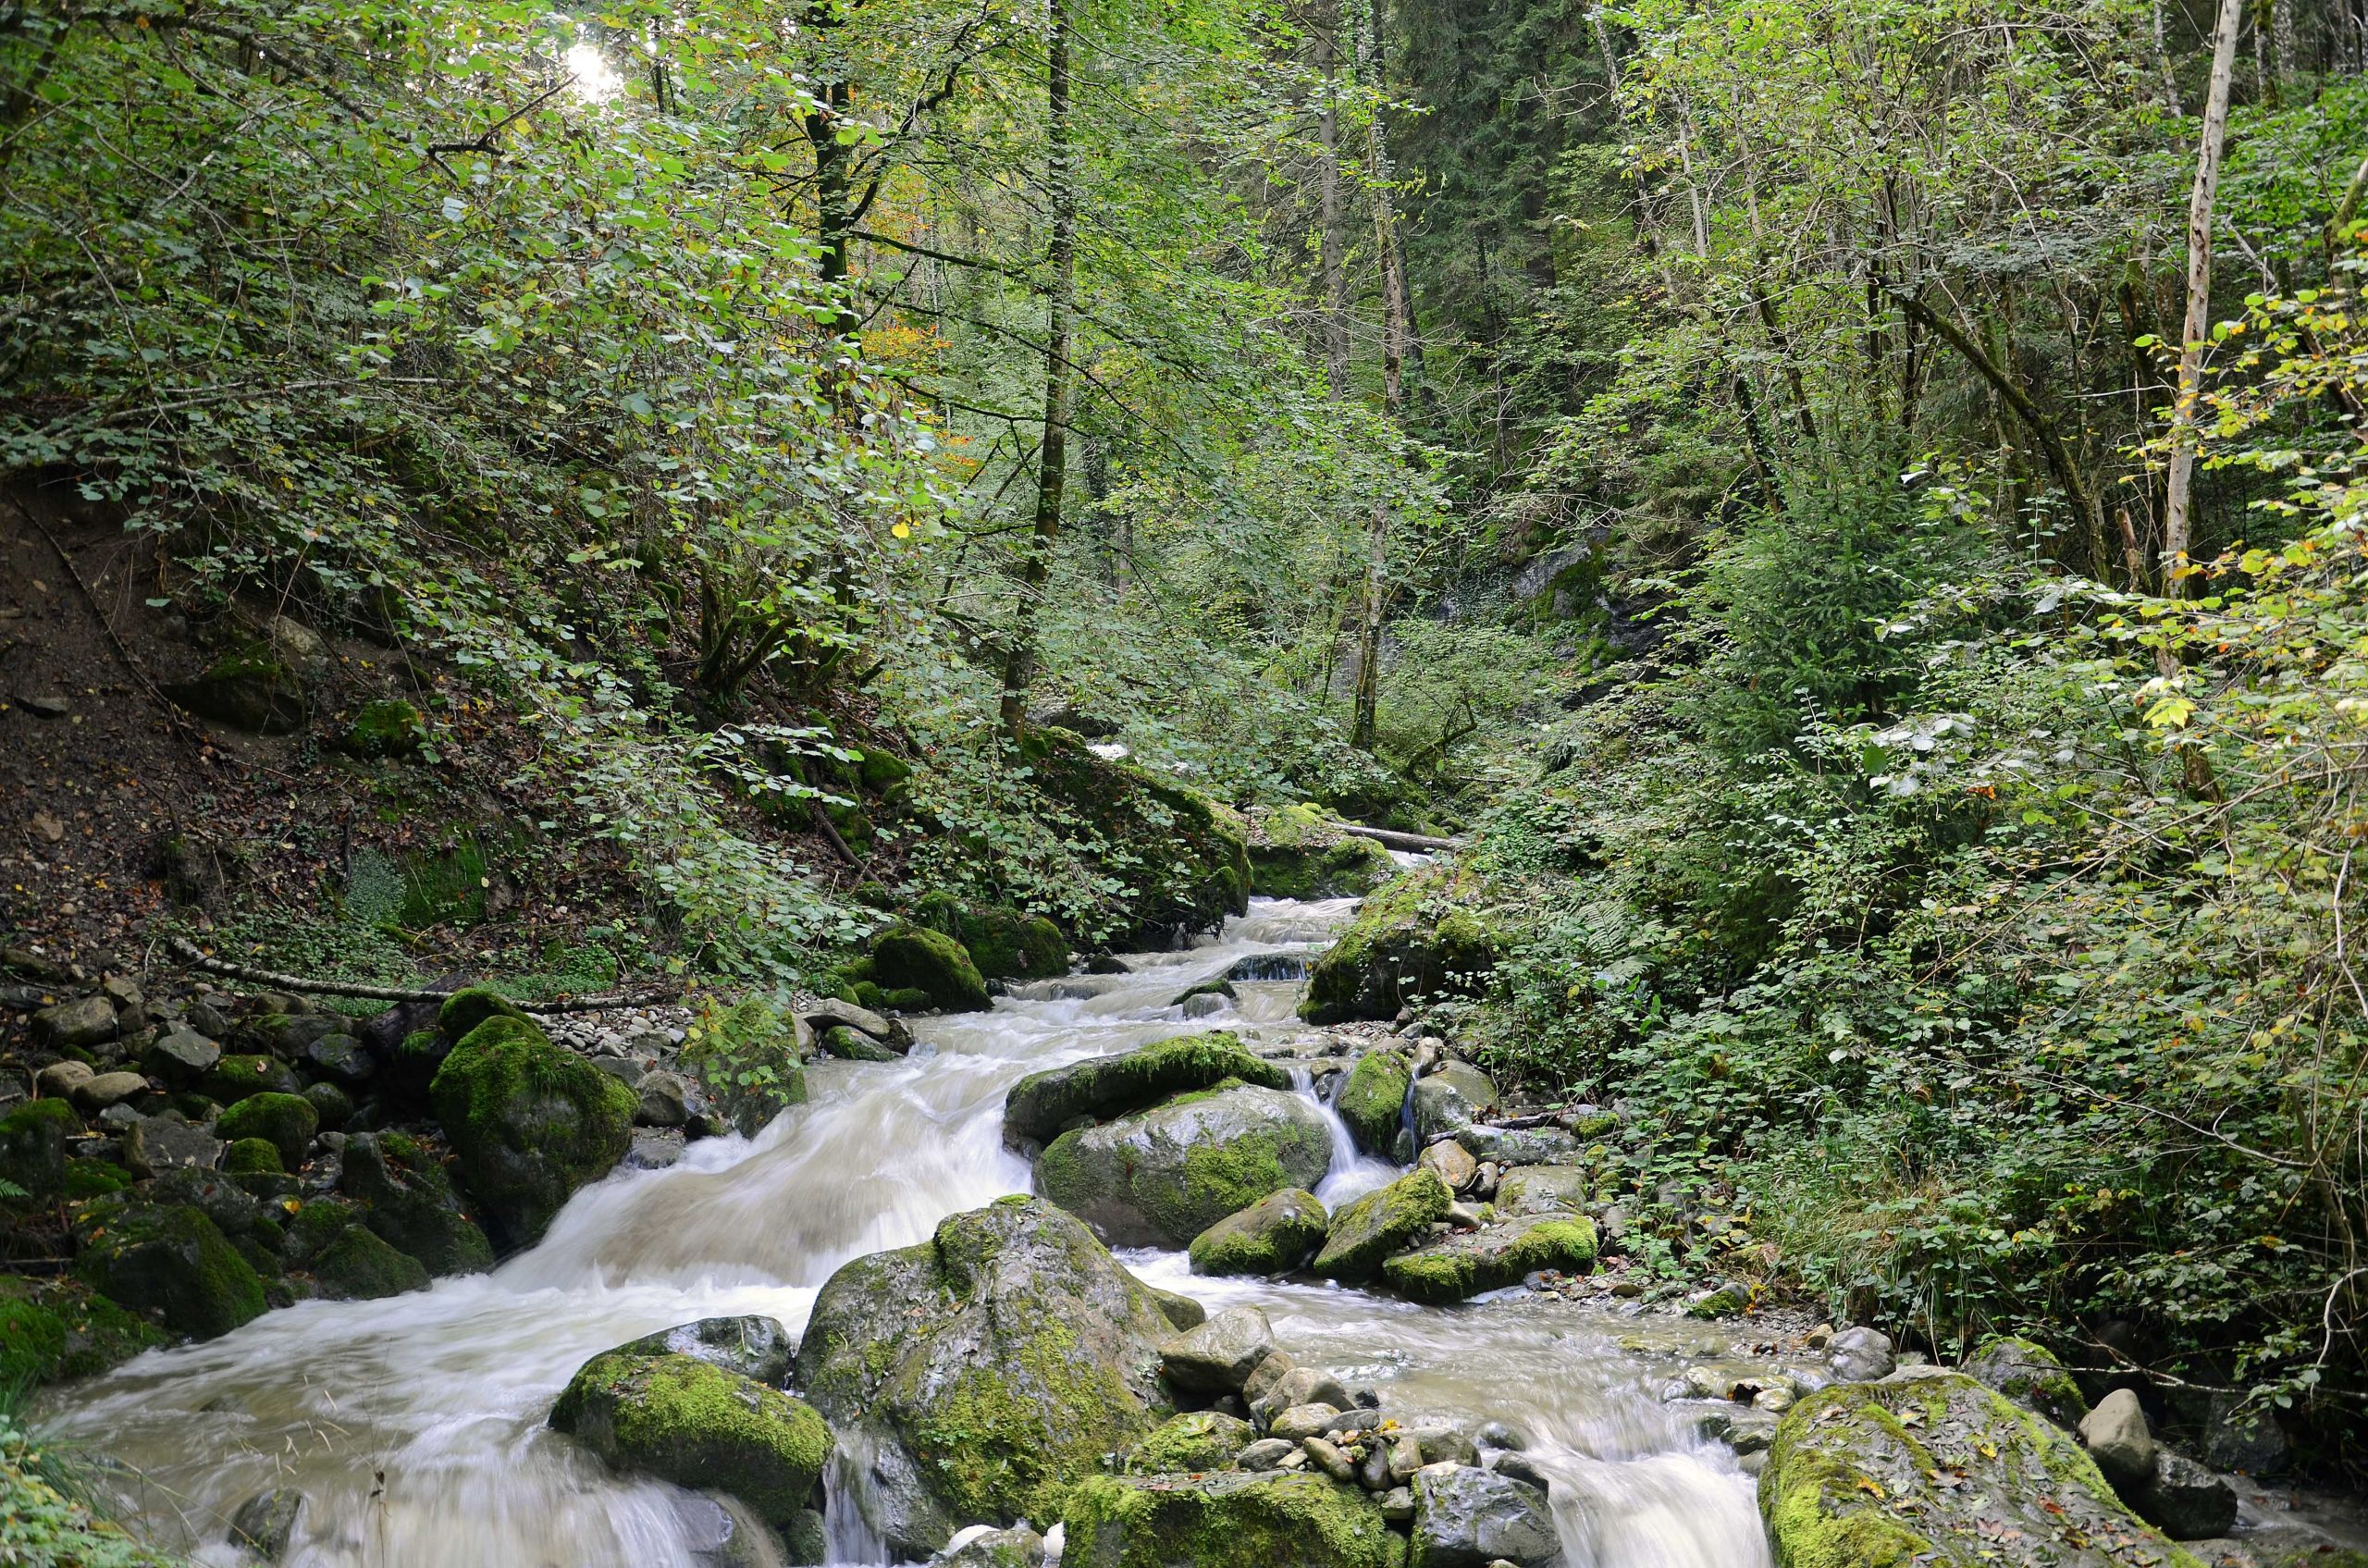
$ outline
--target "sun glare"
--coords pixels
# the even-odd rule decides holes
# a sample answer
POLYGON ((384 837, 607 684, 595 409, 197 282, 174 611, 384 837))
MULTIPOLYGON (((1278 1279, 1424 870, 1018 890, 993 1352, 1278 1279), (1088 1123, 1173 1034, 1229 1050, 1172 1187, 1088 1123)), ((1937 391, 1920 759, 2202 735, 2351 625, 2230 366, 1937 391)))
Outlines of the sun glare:
POLYGON ((613 68, 598 46, 589 42, 578 42, 570 47, 565 56, 565 63, 572 75, 575 94, 588 102, 603 102, 616 95, 623 87, 623 79, 613 68))

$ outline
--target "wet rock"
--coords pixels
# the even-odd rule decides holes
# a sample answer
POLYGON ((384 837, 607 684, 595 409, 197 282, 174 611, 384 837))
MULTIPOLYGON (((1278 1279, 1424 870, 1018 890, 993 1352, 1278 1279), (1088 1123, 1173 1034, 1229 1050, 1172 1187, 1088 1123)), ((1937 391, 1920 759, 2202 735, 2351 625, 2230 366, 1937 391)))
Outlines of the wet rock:
POLYGON ((780 1391, 690 1355, 670 1354, 648 1356, 607 1352, 579 1369, 549 1414, 551 1428, 572 1435, 615 1469, 728 1493, 777 1528, 788 1525, 812 1502, 833 1446, 832 1431, 813 1408, 780 1391))
POLYGON ((945 1549, 929 1558, 930 1568, 1042 1568, 1047 1558, 1045 1538, 1025 1525, 1005 1529, 980 1527, 958 1534, 945 1549))
POLYGON ((910 1029, 901 1022, 850 1002, 826 997, 798 1012, 798 1019, 817 1033, 834 1026, 844 1026, 871 1037, 903 1055, 914 1042, 910 1029))
POLYGON ((1724 1443, 1739 1454, 1764 1451, 1771 1442, 1780 1419, 1776 1413, 1733 1406, 1707 1413, 1696 1421, 1696 1430, 1708 1438, 1724 1443))
POLYGON ((1005 1096, 1005 1139, 1048 1143, 1084 1117, 1099 1123, 1145 1109, 1178 1094, 1208 1089, 1228 1079, 1279 1092, 1290 1086, 1285 1068, 1251 1054, 1232 1033, 1214 1032, 1154 1043, 1114 1056, 1092 1058, 1022 1077, 1005 1096))
POLYGON ((322 1081, 306 1086, 302 1097, 314 1108, 324 1141, 352 1119, 355 1111, 354 1096, 341 1085, 333 1082, 322 1081))
POLYGON ((796 1365, 796 1381, 870 1471, 874 1522, 894 1551, 919 1558, 965 1522, 1054 1519, 1072 1486, 1099 1469, 1103 1455, 1129 1450, 1170 1413, 1157 1378, 1158 1347, 1173 1334, 1152 1294, 1119 1266, 1079 1220, 1045 1202, 1017 1196, 943 1221, 927 1243, 855 1260, 835 1273, 818 1297, 796 1365))
POLYGON ((2128 1492, 2143 1487, 2153 1475, 2157 1449, 2136 1393, 2125 1388, 2109 1393, 2078 1423, 2078 1440, 2098 1467, 2117 1488, 2128 1492))
POLYGON ((796 1352, 796 1342, 780 1321, 760 1315, 702 1319, 652 1334, 617 1348, 616 1353, 643 1356, 669 1354, 687 1355, 766 1386, 780 1387, 785 1382, 796 1352))
POLYGON ((2072 1377, 2053 1353, 2032 1340, 2016 1337, 1997 1337, 1985 1341, 1964 1369, 1970 1377, 2067 1429, 2076 1428, 2090 1411, 2089 1403, 2072 1377))
POLYGON ((1215 1222, 1276 1191, 1310 1188, 1325 1175, 1330 1161, 1330 1130, 1319 1112, 1296 1093, 1245 1086, 1190 1095, 1104 1125, 1064 1133, 1045 1149, 1036 1167, 1037 1188, 1046 1197, 1080 1216, 1110 1245, 1184 1245, 1215 1222))
POLYGON ((2257 1406, 2246 1406, 2239 1395, 2214 1394, 2207 1402, 2202 1457, 2214 1468, 2258 1476, 2274 1475, 2286 1468, 2291 1458, 2291 1450, 2273 1411, 2257 1406))
POLYGON ((1371 1154, 1388 1154, 1400 1129, 1406 1098, 1412 1082, 1412 1063, 1404 1054, 1393 1049, 1378 1049, 1359 1057, 1337 1095, 1336 1107, 1359 1150, 1371 1154))
POLYGON ((1416 1244, 1427 1232, 1428 1226, 1443 1217, 1453 1197, 1446 1183, 1433 1170, 1421 1168, 1342 1207, 1331 1216, 1326 1243, 1311 1266, 1316 1272, 1351 1282, 1370 1278, 1380 1271, 1386 1259, 1416 1244))
POLYGON ((219 1336, 261 1315, 265 1306, 263 1283, 251 1265, 205 1215, 189 1204, 155 1204, 134 1190, 91 1200, 77 1215, 74 1230, 79 1248, 75 1272, 89 1286, 127 1307, 158 1313, 173 1329, 201 1339, 219 1336))
POLYGON ((141 1073, 127 1071, 110 1071, 96 1074, 77 1083, 68 1092, 68 1097, 76 1108, 87 1115, 93 1115, 109 1106, 127 1102, 146 1093, 151 1085, 141 1073))
POLYGON ((911 926, 891 930, 876 940, 872 951, 875 981, 884 991, 913 990, 924 994, 929 1006, 949 1012, 983 1011, 991 1005, 984 981, 961 942, 927 927, 911 926))
POLYGON ((1240 1392, 1251 1372, 1276 1349, 1273 1332, 1264 1312, 1254 1306, 1228 1308, 1209 1316, 1202 1326, 1165 1341, 1159 1348, 1163 1373, 1175 1387, 1190 1391, 1222 1393, 1240 1392))
POLYGON ((142 1058, 145 1071, 171 1084, 181 1085, 196 1083, 218 1063, 223 1054, 219 1043, 189 1029, 171 1029, 148 1046, 142 1058))
POLYGON ((904 1054, 883 1043, 850 1027, 834 1024, 820 1031, 816 1039, 822 1053, 834 1058, 857 1062, 884 1063, 899 1060, 904 1054))
POLYGON ((1404 1525, 1411 1524, 1415 1514, 1415 1506, 1411 1487, 1400 1486, 1382 1493, 1378 1499, 1378 1505, 1385 1520, 1394 1525, 1404 1525))
POLYGON ((337 1031, 321 1036, 303 1046, 300 1054, 307 1068, 314 1076, 352 1089, 367 1084, 376 1076, 376 1065, 369 1051, 355 1035, 337 1031))
POLYGON ((1475 873, 1453 862, 1438 862, 1406 873, 1367 896, 1355 920, 1312 967, 1300 1017, 1316 1024, 1394 1018, 1410 996, 1441 994, 1470 994, 1494 967, 1498 940, 1480 908, 1486 892, 1475 873))
POLYGON ((1318 1474, 1226 1471, 1195 1477, 1094 1477, 1077 1488, 1063 1516, 1066 1540, 1063 1561, 1074 1568, 1242 1568, 1250 1563, 1287 1568, 1391 1568, 1402 1558, 1403 1543, 1384 1522, 1378 1504, 1359 1489, 1318 1474))
POLYGON ((1132 1474, 1194 1473, 1222 1468, 1256 1438, 1255 1431, 1246 1420, 1214 1411, 1201 1411, 1177 1415, 1158 1427, 1128 1454, 1125 1468, 1132 1474))
POLYGON ((1195 1298, 1153 1286, 1143 1282, 1160 1306, 1161 1311, 1172 1327, 1180 1331, 1197 1328, 1207 1321, 1209 1315, 1204 1305, 1195 1298))
POLYGON ((1189 1251, 1191 1272, 1205 1276, 1271 1275, 1296 1269, 1306 1264, 1323 1245, 1329 1218, 1320 1200, 1304 1189, 1292 1188, 1275 1192, 1210 1226, 1191 1241, 1189 1251))
POLYGON ((1479 1162, 1458 1142, 1450 1140, 1431 1144, 1423 1149, 1417 1163, 1435 1171, 1458 1193, 1468 1191, 1479 1179, 1479 1162))
POLYGON ((284 1169, 293 1170, 300 1167, 318 1130, 319 1115, 312 1104, 299 1094, 264 1093, 248 1097, 223 1112, 215 1131, 226 1142, 255 1137, 269 1142, 278 1154, 284 1169))
POLYGON ((1827 1359, 1829 1370, 1836 1380, 1845 1382, 1871 1382, 1889 1376, 1897 1364, 1893 1344, 1888 1337, 1869 1327, 1857 1327, 1845 1329, 1833 1336, 1827 1359))
POLYGON ((1479 1068, 1450 1059, 1437 1072, 1416 1081, 1410 1096, 1409 1108, 1417 1144, 1422 1146, 1468 1126, 1496 1101, 1498 1091, 1492 1079, 1479 1068))
POLYGON ((1475 1444, 1485 1449, 1517 1451, 1525 1451, 1530 1445, 1530 1438, 1522 1429, 1507 1422, 1493 1419, 1483 1424, 1474 1435, 1475 1444))
POLYGON ((30 1022, 30 1037, 35 1048, 56 1053, 86 1048, 114 1040, 118 1032, 117 1011, 112 1002, 103 994, 91 994, 58 1003, 35 1012, 30 1022))
POLYGON ((1486 1568, 1500 1560, 1522 1568, 1559 1568, 1564 1559, 1544 1493, 1500 1472, 1441 1463, 1424 1467, 1412 1479, 1414 1506, 1411 1561, 1426 1568, 1486 1568))
POLYGON ((1248 1404, 1253 1407, 1269 1394, 1283 1377, 1297 1367, 1296 1362, 1289 1353, 1278 1349, 1271 1353, 1252 1371, 1242 1387, 1241 1396, 1248 1404))
POLYGON ((1480 1463, 1479 1449, 1473 1437, 1454 1424, 1437 1421, 1417 1421, 1406 1429, 1418 1445, 1425 1462, 1448 1462, 1465 1466, 1477 1466, 1480 1463))
POLYGON ((638 1098, 634 1116, 635 1125, 647 1127, 675 1128, 685 1126, 691 1118, 689 1084, 681 1077, 672 1072, 653 1071, 642 1077, 637 1086, 638 1098))
POLYGON ((1336 1406, 1326 1403, 1301 1403, 1286 1408, 1276 1414, 1268 1425, 1268 1436, 1289 1441, 1303 1441, 1310 1438, 1326 1436, 1331 1421, 1341 1413, 1336 1406))
POLYGON ((314 1257, 310 1266, 325 1297, 341 1300, 375 1300, 425 1289, 431 1283, 427 1269, 419 1260, 396 1249, 360 1223, 346 1227, 314 1257))
POLYGON ((2001 1562, 2047 1562, 2058 1568, 2123 1568, 2140 1562, 2181 1563, 2166 1540, 2125 1508, 2088 1455, 2056 1427, 1964 1375, 1942 1372, 1929 1377, 1832 1387, 1804 1398, 1782 1418, 1758 1483, 1759 1504, 1779 1563, 1930 1563, 1944 1568, 1982 1568, 2001 1562))
POLYGON ((339 1177, 339 1190, 365 1205, 368 1228, 397 1249, 420 1260, 435 1275, 480 1272, 491 1266, 494 1249, 461 1203, 445 1171, 426 1148, 405 1133, 388 1131, 352 1135, 343 1154, 339 1177))
POLYGON ((626 1156, 621 1164, 623 1168, 634 1170, 650 1170, 669 1168, 681 1161, 687 1142, 681 1130, 637 1129, 635 1133, 626 1156))
MULTIPOLYGON (((1331 1374, 1315 1367, 1294 1366, 1250 1397, 1251 1408, 1254 1418, 1263 1424, 1270 1423, 1284 1411, 1300 1406, 1324 1404, 1337 1411, 1348 1409, 1354 1403, 1347 1388, 1331 1374)), ((1245 1389, 1257 1388, 1255 1377, 1245 1389)))
POLYGON ((306 1499, 294 1488, 277 1488, 256 1494, 241 1504, 232 1515, 231 1537, 233 1543, 246 1548, 265 1562, 278 1562, 283 1558, 290 1543, 306 1499))
POLYGON ((147 1179, 171 1169, 186 1167, 211 1169, 218 1163, 224 1146, 219 1139, 172 1116, 142 1117, 122 1134, 121 1150, 123 1164, 136 1175, 147 1179))
POLYGON ((516 1019, 497 1016, 476 1026, 454 1047, 434 1077, 430 1099, 451 1143, 461 1183, 476 1202, 487 1231, 500 1247, 522 1248, 538 1241, 560 1208, 577 1189, 606 1175, 625 1155, 637 1101, 632 1091, 552 1043, 537 1027, 516 1019))
POLYGON ((1411 1300, 1435 1303, 1453 1302, 1516 1284, 1534 1272, 1547 1270, 1580 1276, 1594 1267, 1597 1241, 1592 1224, 1580 1216, 1551 1216, 1450 1235, 1416 1250, 1388 1258, 1382 1277, 1390 1289, 1411 1300))
POLYGON ((1546 1164, 1576 1153, 1580 1142, 1562 1128, 1551 1127, 1509 1129, 1475 1124, 1464 1127, 1455 1133, 1455 1142, 1480 1161, 1514 1167, 1546 1164))
POLYGON ((2230 1483, 2206 1467, 2166 1448, 2157 1448, 2152 1474, 2135 1491, 2124 1493, 2138 1513, 2175 1540, 2194 1540, 2224 1535, 2233 1526, 2238 1515, 2238 1497, 2230 1483))
POLYGON ((1252 1471, 1276 1469, 1287 1456, 1301 1451, 1297 1444, 1279 1438, 1266 1438, 1248 1444, 1239 1451, 1235 1463, 1240 1469, 1252 1471))

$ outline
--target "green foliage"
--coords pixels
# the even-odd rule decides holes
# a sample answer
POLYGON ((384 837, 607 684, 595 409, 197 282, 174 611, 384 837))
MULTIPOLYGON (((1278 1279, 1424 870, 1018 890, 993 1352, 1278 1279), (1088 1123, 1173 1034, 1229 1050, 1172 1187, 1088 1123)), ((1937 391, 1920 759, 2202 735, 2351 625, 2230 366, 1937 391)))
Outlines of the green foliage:
POLYGON ((752 1136, 782 1111, 808 1100, 802 1063, 791 1024, 766 999, 752 994, 727 1010, 711 1005, 686 1029, 681 1061, 693 1071, 744 1136, 752 1136))
POLYGON ((168 1560, 146 1549, 92 1505, 87 1483, 70 1451, 27 1428, 19 1404, 19 1389, 0 1389, 0 1561, 72 1568, 166 1568, 168 1560))

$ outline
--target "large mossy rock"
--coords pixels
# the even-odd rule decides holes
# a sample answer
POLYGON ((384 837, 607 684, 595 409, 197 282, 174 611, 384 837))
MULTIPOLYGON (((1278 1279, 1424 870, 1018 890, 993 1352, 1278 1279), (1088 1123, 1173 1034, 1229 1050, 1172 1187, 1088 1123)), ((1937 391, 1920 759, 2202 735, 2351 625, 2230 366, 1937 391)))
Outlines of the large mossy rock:
POLYGON ((1209 1088, 1227 1079, 1274 1090, 1288 1089, 1290 1080, 1285 1068, 1251 1054, 1235 1034, 1219 1031, 1161 1042, 1113 1056, 1095 1057, 1028 1075, 1012 1087, 1005 1099, 1005 1126, 1006 1140, 1047 1142, 1082 1120, 1104 1121, 1149 1107, 1178 1093, 1209 1088))
POLYGON ((1357 1059, 1338 1093, 1335 1105, 1357 1146, 1364 1153, 1388 1157, 1403 1123, 1406 1097, 1413 1081, 1412 1065, 1404 1052, 1387 1048, 1371 1051, 1357 1059))
POLYGON ((1049 725, 1030 730, 1020 747, 1035 785, 1075 817, 1088 832, 1082 840, 1096 870, 1126 889, 1109 912, 1116 921, 1106 941, 1118 951, 1164 948, 1192 933, 1215 930, 1227 916, 1246 913, 1252 876, 1245 836, 1230 814, 1194 791, 1128 761, 1105 759, 1092 753, 1084 737, 1049 725))
POLYGON ((637 1097, 625 1084, 550 1042, 535 1024, 514 1018, 497 1015, 477 1025, 455 1046, 437 1073, 430 1091, 434 1108, 454 1150, 461 1184, 475 1201, 486 1229, 499 1247, 514 1251, 538 1241, 558 1211, 577 1189, 607 1174, 627 1153, 637 1097))
POLYGON ((250 1263, 205 1214, 192 1204, 154 1203, 135 1190, 92 1200, 78 1215, 73 1230, 80 1249, 75 1267, 80 1278, 98 1292, 126 1306, 156 1313, 176 1331, 204 1340, 224 1334, 261 1315, 266 1306, 263 1281, 250 1263))
POLYGON ((216 1135, 228 1142, 256 1138, 269 1144, 278 1154, 283 1170, 298 1170, 320 1125, 316 1106, 301 1095, 265 1092, 250 1097, 225 1110, 215 1127, 216 1135))
POLYGON ((1158 1346, 1175 1331, 1152 1291, 1121 1267, 1079 1219, 1041 1200, 1015 1197, 943 1220, 928 1243, 857 1259, 834 1273, 817 1299, 797 1359, 796 1381, 872 1473, 864 1500, 868 1524, 905 1558, 924 1557, 965 1524, 1054 1520, 1071 1487, 1098 1471, 1104 1455, 1129 1450, 1171 1413, 1157 1374, 1158 1346))
POLYGON ((21 1390, 54 1381, 99 1374, 165 1340, 156 1327, 75 1279, 36 1280, 0 1274, 0 1389, 21 1390))
POLYGON ((2199 1568, 2195 1561, 2125 1509, 2090 1459, 2067 1435, 1966 1376, 1941 1374, 1833 1387, 1806 1397, 1786 1412, 1777 1428, 1758 1486, 1759 1503, 1779 1568, 1982 1568, 2003 1562, 2043 1562, 2065 1568, 2199 1568))
POLYGON ((1425 1166, 1341 1207, 1331 1216, 1326 1242, 1311 1266, 1317 1273, 1351 1282, 1373 1278, 1391 1255, 1410 1250, 1426 1237, 1430 1225, 1444 1218, 1454 1199, 1452 1191, 1436 1171, 1425 1166))
POLYGON ((2002 1336, 1984 1340, 1964 1370, 1979 1381, 2068 1430, 2075 1430, 2090 1410, 2090 1404, 2076 1380, 2057 1357, 2041 1345, 2022 1337, 2002 1336))
POLYGON ((981 1011, 992 1005, 983 979, 962 944, 947 934, 923 926, 906 926, 887 931, 875 941, 871 955, 874 977, 884 992, 912 991, 926 995, 928 1006, 949 1012, 981 1011))
POLYGON ((1331 1130, 1320 1112, 1296 1093, 1245 1085, 1200 1092, 1097 1127, 1064 1133, 1045 1148, 1035 1171, 1040 1193, 1081 1217, 1111 1246, 1187 1245, 1208 1227, 1274 1191, 1314 1187, 1329 1168, 1331 1130))
POLYGON ((302 676, 267 642, 259 639, 228 650, 199 673, 186 680, 166 683, 162 689, 175 704, 197 715, 244 732, 262 735, 287 735, 304 727, 312 703, 302 676))
POLYGON ((1198 1475, 1096 1476, 1074 1489, 1064 1515, 1064 1568, 1405 1568, 1407 1540, 1388 1527, 1375 1499, 1359 1488, 1310 1473, 1222 1471, 1198 1475))
POLYGON ((649 1475, 687 1488, 718 1489, 743 1502, 769 1524, 786 1530, 804 1509, 819 1506, 819 1482, 833 1449, 832 1434, 820 1414, 802 1401, 698 1358, 684 1354, 643 1355, 610 1351, 580 1367, 555 1404, 549 1418, 552 1429, 570 1434, 619 1471, 649 1475))
POLYGON ((1409 1000, 1422 995, 1474 994, 1496 964, 1501 940, 1485 912, 1487 893, 1479 876, 1449 861, 1414 869, 1367 897, 1353 922, 1312 966, 1300 1017, 1315 1023, 1392 1019, 1409 1000))
MULTIPOLYGON (((428 1150, 406 1133, 390 1131, 352 1135, 341 1159, 339 1190, 361 1204, 366 1228, 397 1250, 420 1261, 433 1276, 482 1272, 493 1265, 492 1242, 461 1201, 444 1169, 428 1150)), ((314 1204, 298 1216, 300 1224, 314 1204)))
POLYGON ((1188 1250, 1191 1272, 1203 1276, 1271 1275, 1296 1269, 1306 1264, 1322 1247, 1327 1233, 1328 1215, 1313 1191, 1285 1188, 1211 1225, 1192 1240, 1188 1250))
POLYGON ((1255 814, 1249 824, 1248 846, 1252 892, 1264 896, 1305 900, 1364 895, 1397 874, 1398 868, 1386 848, 1375 840, 1340 832, 1314 806, 1298 805, 1255 814))
POLYGON ((1056 977, 1067 973, 1071 948, 1067 937, 1050 919, 1005 905, 969 904, 942 891, 924 895, 914 909, 917 923, 953 937, 966 948, 978 972, 986 980, 1032 980, 1056 977))
POLYGON ((1595 1227, 1585 1216, 1568 1216, 1488 1226, 1477 1230, 1452 1234, 1412 1252, 1388 1258, 1383 1266, 1383 1279, 1394 1292, 1416 1302, 1444 1304, 1519 1283, 1530 1273, 1548 1269, 1578 1276, 1592 1269, 1598 1251, 1595 1227))
POLYGON ((1126 1468, 1129 1474, 1185 1474, 1226 1468, 1258 1435, 1247 1420, 1212 1409, 1178 1414, 1158 1427, 1126 1457, 1126 1468))

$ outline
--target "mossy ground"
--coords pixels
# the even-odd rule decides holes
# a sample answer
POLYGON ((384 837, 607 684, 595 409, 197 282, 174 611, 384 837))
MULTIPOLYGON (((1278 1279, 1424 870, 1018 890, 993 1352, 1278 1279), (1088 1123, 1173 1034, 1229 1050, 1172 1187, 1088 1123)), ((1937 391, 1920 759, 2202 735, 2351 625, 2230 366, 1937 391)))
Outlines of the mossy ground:
POLYGON ((38 1281, 12 1276, 0 1276, 0 1390, 19 1389, 64 1379, 96 1375, 164 1340, 156 1327, 74 1279, 38 1281))

